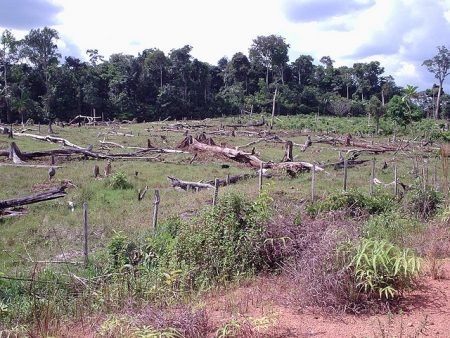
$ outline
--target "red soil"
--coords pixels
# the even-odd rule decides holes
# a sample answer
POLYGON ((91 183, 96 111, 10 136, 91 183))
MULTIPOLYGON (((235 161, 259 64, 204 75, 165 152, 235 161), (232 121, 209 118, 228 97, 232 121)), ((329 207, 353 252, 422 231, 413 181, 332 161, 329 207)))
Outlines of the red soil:
MULTIPOLYGON (((423 287, 406 295, 400 306, 402 310, 390 315, 354 315, 344 314, 336 315, 317 312, 312 309, 300 311, 289 299, 289 290, 295 287, 284 277, 261 277, 255 282, 247 286, 243 286, 219 296, 210 297, 206 301, 207 312, 213 328, 222 327, 233 318, 243 322, 253 322, 257 319, 262 319, 274 323, 270 328, 260 330, 260 336, 267 337, 413 337, 450 337, 450 261, 446 260, 442 268, 443 272, 443 279, 435 280, 424 276, 423 287)), ((215 336, 213 331, 211 337, 215 336)))

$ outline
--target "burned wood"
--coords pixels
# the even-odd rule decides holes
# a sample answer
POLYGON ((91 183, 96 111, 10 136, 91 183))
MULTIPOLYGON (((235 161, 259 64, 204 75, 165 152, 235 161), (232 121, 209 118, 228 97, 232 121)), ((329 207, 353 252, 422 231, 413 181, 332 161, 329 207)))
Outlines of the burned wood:
POLYGON ((67 188, 67 185, 63 185, 59 187, 55 187, 39 193, 34 194, 19 198, 3 200, 0 200, 0 209, 3 209, 25 205, 58 198, 63 197, 66 195, 65 189, 67 188))

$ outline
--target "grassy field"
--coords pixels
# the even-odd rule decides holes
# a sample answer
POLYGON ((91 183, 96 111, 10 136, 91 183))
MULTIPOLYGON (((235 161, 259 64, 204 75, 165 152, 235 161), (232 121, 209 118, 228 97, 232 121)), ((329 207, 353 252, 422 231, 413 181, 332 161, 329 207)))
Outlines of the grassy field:
MULTIPOLYGON (((68 189, 68 194, 63 198, 27 206, 28 215, 0 220, 0 272, 6 276, 29 277, 36 269, 36 261, 53 261, 58 260, 82 262, 83 237, 82 204, 88 202, 89 234, 89 252, 97 263, 101 264, 106 248, 117 233, 122 233, 132 240, 139 241, 150 236, 153 207, 153 189, 160 190, 159 223, 174 217, 193 218, 203 207, 211 204, 213 191, 188 192, 175 190, 167 179, 168 174, 187 181, 206 181, 242 173, 254 173, 255 169, 214 154, 202 153, 190 164, 193 154, 161 154, 157 160, 147 161, 113 160, 112 173, 124 172, 131 189, 112 189, 112 177, 94 178, 92 169, 98 164, 102 173, 106 161, 85 159, 81 156, 76 158, 56 157, 57 170, 54 182, 69 180, 74 186, 68 189), (149 190, 142 201, 137 200, 137 191, 147 186, 149 190), (73 212, 69 209, 69 201, 74 202, 75 208, 73 212)), ((422 139, 437 138, 440 123, 426 121, 396 134, 397 139, 411 139, 410 147, 403 149, 405 142, 397 144, 399 151, 376 155, 376 178, 385 184, 394 181, 394 163, 397 164, 399 181, 411 186, 416 179, 413 173, 413 159, 417 159, 419 169, 428 168, 428 182, 430 186, 436 180, 436 187, 441 186, 442 172, 436 146, 419 147, 422 139), (385 161, 388 166, 383 170, 385 161)), ((157 147, 174 149, 183 138, 183 132, 163 130, 175 122, 168 121, 140 124, 122 125, 114 131, 133 136, 116 135, 111 128, 106 126, 54 127, 55 136, 64 138, 82 147, 93 145, 93 150, 101 152, 131 152, 135 150, 116 148, 102 150, 100 141, 116 142, 126 147, 146 147, 148 138, 157 147)), ((318 136, 334 136, 352 132, 353 138, 369 144, 388 144, 392 136, 388 124, 383 126, 383 135, 373 136, 373 127, 368 127, 366 118, 306 117, 281 117, 271 132, 283 139, 302 145, 309 134, 315 142, 318 136)), ((273 172, 273 178, 263 180, 275 204, 297 206, 286 212, 296 213, 309 203, 311 173, 303 172, 292 178, 284 172, 273 172)), ((0 200, 27 195, 48 185, 47 169, 6 166, 0 166, 0 200)), ((294 147, 295 161, 304 161, 320 165, 338 161, 338 152, 353 148, 320 143, 315 143, 303 152, 298 145, 294 147)), ((323 172, 316 173, 315 191, 317 200, 327 199, 328 195, 342 191, 343 171, 329 167, 323 172)), ((369 162, 349 169, 348 188, 368 192, 371 167, 369 162)), ((219 199, 228 193, 239 193, 253 201, 258 195, 258 179, 254 178, 219 189, 219 199)), ((255 145, 256 155, 264 161, 281 161, 284 153, 284 143, 261 142, 255 145)), ((212 136, 216 144, 225 144, 231 147, 242 146, 258 138, 254 136, 244 136, 239 130, 261 131, 267 127, 257 128, 239 128, 236 137, 224 136, 212 136)), ((191 134, 219 130, 221 125, 240 122, 247 122, 249 118, 224 118, 214 120, 192 121, 180 121, 192 125, 205 123, 213 127, 194 129, 191 134)), ((23 152, 62 148, 59 145, 17 136, 14 140, 23 152)), ((5 135, 0 135, 0 149, 8 149, 11 140, 5 135)), ((377 186, 375 190, 393 194, 393 187, 377 186)), ((36 164, 50 164, 49 157, 30 162, 36 164)), ((358 159, 371 159, 375 156, 362 154, 358 159)), ((41 135, 45 135, 46 128, 41 127, 41 135)), ((60 266, 54 265, 50 269, 59 270, 60 266)), ((251 151, 252 146, 243 150, 251 151)), ((6 158, 1 162, 10 163, 6 158)), ((37 134, 37 130, 27 132, 37 134)))

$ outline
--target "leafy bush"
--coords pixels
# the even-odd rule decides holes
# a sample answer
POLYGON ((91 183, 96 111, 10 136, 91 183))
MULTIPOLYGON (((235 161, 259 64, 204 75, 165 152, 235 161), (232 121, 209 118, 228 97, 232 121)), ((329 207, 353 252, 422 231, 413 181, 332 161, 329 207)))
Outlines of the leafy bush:
POLYGON ((260 249, 263 245, 264 224, 269 218, 269 197, 265 193, 253 203, 245 201, 240 195, 230 194, 222 198, 217 206, 207 209, 195 220, 193 226, 184 226, 179 231, 176 248, 172 253, 172 262, 176 262, 179 268, 189 272, 189 284, 200 287, 209 286, 216 282, 222 283, 255 273, 263 267, 263 261, 259 253, 260 249))
POLYGON ((232 194, 224 196, 219 202, 217 206, 208 208, 197 217, 189 222, 184 222, 179 219, 170 219, 159 226, 153 234, 146 239, 143 246, 130 241, 121 233, 117 233, 111 241, 108 247, 111 268, 120 269, 125 266, 138 266, 153 275, 161 275, 163 282, 180 287, 208 287, 217 282, 222 283, 255 273, 264 266, 264 261, 260 253, 260 249, 264 243, 264 224, 269 218, 269 204, 270 198, 264 193, 254 202, 248 202, 238 195, 232 194))
POLYGON ((405 197, 403 206, 407 211, 420 218, 425 219, 433 216, 436 212, 443 199, 442 194, 428 187, 425 189, 421 188, 419 182, 416 182, 413 186, 411 190, 409 190, 405 197))
POLYGON ((392 195, 384 193, 378 193, 371 195, 362 192, 358 190, 351 190, 344 193, 336 193, 329 195, 326 199, 317 201, 317 202, 307 207, 307 213, 311 216, 316 216, 322 212, 344 209, 349 209, 353 215, 365 211, 371 214, 376 214, 392 210, 396 205, 394 198, 392 195))
POLYGON ((129 182, 128 181, 126 174, 123 172, 118 172, 114 174, 113 175, 111 179, 111 185, 113 189, 128 189, 132 188, 132 184, 129 182))
POLYGON ((420 269, 421 260, 409 249, 403 249, 384 240, 370 239, 363 239, 356 248, 356 252, 350 264, 355 274, 357 291, 367 294, 370 298, 393 299, 399 295, 405 290, 412 286, 417 275, 420 269))
POLYGON ((110 264, 113 269, 120 269, 129 264, 135 265, 139 262, 141 254, 137 246, 134 242, 129 241, 127 236, 126 236, 121 232, 117 232, 113 237, 110 242, 108 246, 108 252, 110 260, 110 264))

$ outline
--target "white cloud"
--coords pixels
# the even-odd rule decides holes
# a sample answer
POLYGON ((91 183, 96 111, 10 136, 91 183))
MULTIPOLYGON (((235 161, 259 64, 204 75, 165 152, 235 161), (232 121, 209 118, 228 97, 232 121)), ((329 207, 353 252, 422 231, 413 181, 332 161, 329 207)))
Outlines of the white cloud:
MULTIPOLYGON (((217 0, 131 0, 127 1, 87 0, 49 0, 56 8, 61 8, 55 19, 58 24, 52 27, 57 29, 63 41, 60 45, 63 53, 83 57, 87 49, 95 48, 106 57, 113 53, 121 52, 135 55, 147 48, 157 47, 167 53, 174 48, 179 48, 187 44, 193 46, 192 56, 215 65, 222 56, 230 57, 237 52, 247 53, 253 39, 260 35, 276 34, 285 37, 290 46, 291 62, 301 54, 311 54, 317 61, 326 54, 336 61, 336 66, 351 65, 356 62, 380 61, 386 70, 386 75, 392 74, 400 85, 413 84, 423 88, 431 86, 434 80, 421 64, 436 53, 436 46, 448 44, 450 33, 450 0, 436 0, 432 2, 421 0, 352 0, 344 4, 329 0, 229 0, 225 2, 217 0), (320 11, 328 5, 326 14, 320 11)), ((26 31, 17 31, 19 39, 26 31)))

